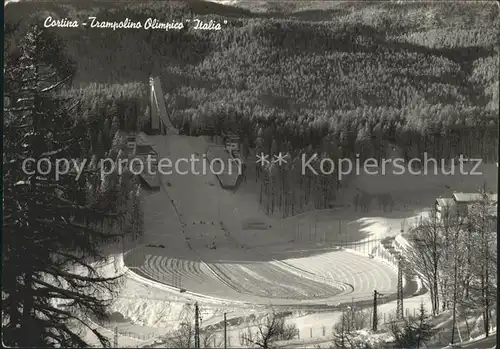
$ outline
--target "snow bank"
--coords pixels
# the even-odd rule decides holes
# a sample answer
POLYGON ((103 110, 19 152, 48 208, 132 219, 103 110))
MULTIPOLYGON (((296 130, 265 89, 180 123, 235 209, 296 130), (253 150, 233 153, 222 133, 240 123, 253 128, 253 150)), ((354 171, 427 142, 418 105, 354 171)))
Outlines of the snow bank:
POLYGON ((132 323, 143 326, 149 326, 163 328, 174 328, 178 323, 185 306, 185 303, 174 302, 165 300, 144 298, 125 298, 118 298, 111 308, 112 312, 120 313, 124 318, 129 319, 132 323))
MULTIPOLYGON (((179 289, 168 285, 145 278, 137 274, 130 270, 127 271, 127 276, 139 282, 144 284, 149 285, 155 288, 159 291, 165 291, 169 293, 179 293, 179 289)), ((224 299, 205 295, 188 291, 183 293, 190 298, 195 300, 204 301, 217 304, 234 304, 247 304, 244 302, 224 299)))

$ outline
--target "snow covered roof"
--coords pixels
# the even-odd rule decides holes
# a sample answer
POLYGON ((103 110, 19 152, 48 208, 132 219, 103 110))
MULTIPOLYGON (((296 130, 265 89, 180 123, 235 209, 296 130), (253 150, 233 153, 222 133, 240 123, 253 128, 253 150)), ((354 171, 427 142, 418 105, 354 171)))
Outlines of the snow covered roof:
POLYGON ((228 167, 221 173, 216 175, 220 183, 223 188, 235 188, 237 184, 240 177, 241 170, 236 162, 229 160, 234 158, 225 148, 218 146, 211 146, 207 151, 207 156, 210 161, 215 158, 223 160, 224 164, 228 167))
POLYGON ((455 193, 454 192, 453 197, 456 202, 463 203, 473 202, 478 201, 481 199, 481 195, 478 193, 455 193))
MULTIPOLYGON (((479 193, 459 193, 457 192, 453 194, 453 196, 454 200, 459 203, 467 203, 480 201, 482 199, 482 195, 479 193)), ((487 194, 489 199, 496 202, 497 200, 498 195, 496 194, 487 194)))

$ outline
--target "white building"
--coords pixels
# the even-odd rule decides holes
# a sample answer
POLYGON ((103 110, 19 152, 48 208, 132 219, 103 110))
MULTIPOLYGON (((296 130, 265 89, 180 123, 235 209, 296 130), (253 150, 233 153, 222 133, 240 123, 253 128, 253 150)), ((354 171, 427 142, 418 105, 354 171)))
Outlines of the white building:
MULTIPOLYGON (((483 195, 479 193, 469 193, 455 192, 451 198, 436 198, 435 204, 436 218, 443 222, 446 219, 452 219, 460 217, 467 217, 470 210, 471 206, 483 199, 483 195)), ((498 195, 491 193, 492 194, 487 194, 490 206, 488 209, 488 215, 491 219, 496 231, 497 208, 498 202, 498 195)))

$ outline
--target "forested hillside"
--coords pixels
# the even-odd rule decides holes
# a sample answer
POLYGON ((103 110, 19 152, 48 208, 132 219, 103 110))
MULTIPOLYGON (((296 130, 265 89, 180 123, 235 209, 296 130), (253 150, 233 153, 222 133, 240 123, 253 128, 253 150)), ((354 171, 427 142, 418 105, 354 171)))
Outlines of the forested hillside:
MULTIPOLYGON (((118 30, 73 28, 55 30, 65 40, 78 68, 74 88, 87 88, 91 83, 109 84, 146 83, 150 74, 161 75, 168 109, 177 124, 188 123, 191 134, 204 134, 209 129, 217 132, 231 130, 239 133, 246 146, 269 152, 289 151, 293 154, 303 151, 324 153, 332 157, 385 157, 388 143, 399 145, 407 157, 421 157, 425 151, 437 158, 453 158, 462 153, 469 157, 480 157, 489 162, 497 161, 498 119, 498 29, 498 6, 494 3, 371 3, 301 2, 280 6, 270 3, 265 13, 255 13, 246 9, 199 1, 189 2, 147 2, 117 6, 101 2, 84 2, 61 6, 50 2, 35 6, 30 3, 12 6, 6 9, 7 18, 12 21, 33 13, 44 16, 50 14, 73 19, 94 15, 101 20, 142 20, 151 17, 166 21, 194 18, 219 22, 229 20, 220 31, 195 30, 187 25, 184 30, 158 31, 127 29, 118 30)), ((136 115, 145 111, 137 109, 136 115)))
MULTIPOLYGON (((79 67, 68 55, 66 42, 57 35, 37 34, 37 30, 30 27, 31 21, 25 21, 20 27, 8 26, 6 35, 7 41, 5 46, 6 72, 16 71, 18 65, 24 64, 24 43, 22 38, 34 36, 40 42, 36 48, 37 54, 35 64, 48 75, 50 71, 54 70, 63 76, 70 76, 65 80, 52 82, 56 88, 50 91, 51 98, 61 99, 72 106, 64 112, 63 118, 75 121, 70 129, 80 147, 75 155, 79 161, 88 161, 87 165, 98 165, 103 158, 110 157, 116 158, 119 152, 126 145, 126 141, 116 133, 120 130, 134 131, 141 127, 142 116, 147 113, 147 85, 143 82, 134 82, 122 84, 100 84, 92 83, 71 87, 71 76, 77 74, 79 67), (51 61, 51 65, 42 65, 39 60, 51 61)), ((112 203, 108 210, 129 213, 138 199, 135 194, 139 179, 126 173, 122 176, 109 176, 100 179, 99 185, 94 184, 90 197, 100 204, 107 200, 112 203)), ((23 112, 23 99, 16 98, 19 89, 29 80, 20 80, 6 74, 4 93, 10 100, 10 109, 15 112, 6 112, 4 124, 19 122, 17 113, 23 112)), ((116 225, 131 227, 129 216, 120 220, 116 225)), ((138 228, 132 235, 140 236, 141 232, 138 228)), ((134 206, 134 214, 141 210, 134 206)))
MULTIPOLYGON (((120 86, 118 93, 108 87, 103 91, 91 86, 83 91, 70 90, 69 83, 74 72, 74 66, 65 54, 64 44, 53 34, 35 25, 27 28, 21 41, 7 43, 4 68, 4 142, 3 165, 4 220, 3 261, 4 272, 2 298, 4 302, 2 327, 3 341, 12 347, 89 347, 78 324, 90 327, 88 318, 107 319, 109 302, 121 285, 119 278, 100 274, 98 265, 107 259, 110 252, 124 249, 127 240, 138 240, 142 232, 142 210, 137 193, 139 181, 129 173, 103 176, 98 170, 101 163, 93 160, 102 158, 106 153, 116 159, 121 142, 113 134, 113 129, 126 128, 126 122, 121 120, 118 113, 127 116, 126 108, 136 104, 134 98, 139 94, 135 90, 132 96, 123 94, 126 89, 120 86), (104 131, 100 122, 109 125, 104 131)), ((91 329, 104 346, 109 346, 109 341, 97 331, 91 329)))

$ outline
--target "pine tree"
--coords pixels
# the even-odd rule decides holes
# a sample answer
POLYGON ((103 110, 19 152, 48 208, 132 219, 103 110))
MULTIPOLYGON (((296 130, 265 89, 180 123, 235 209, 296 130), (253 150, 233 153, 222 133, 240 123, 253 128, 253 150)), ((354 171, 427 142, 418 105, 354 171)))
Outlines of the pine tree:
POLYGON ((117 113, 112 116, 112 121, 110 133, 111 137, 114 137, 117 131, 118 132, 120 129, 120 121, 119 116, 117 113))
POLYGON ((398 321, 391 321, 389 325, 390 330, 395 340, 396 347, 403 349, 410 348, 414 349, 425 348, 427 347, 427 342, 436 334, 436 330, 422 302, 421 304, 418 315, 405 318, 402 322, 398 321))
POLYGON ((5 67, 5 85, 14 103, 3 111, 11 116, 4 123, 4 190, 3 299, 4 303, 3 342, 10 346, 33 347, 68 346, 87 346, 81 335, 80 328, 85 327, 96 335, 103 345, 109 345, 108 340, 88 323, 89 316, 99 320, 105 318, 119 279, 102 277, 91 263, 101 258, 101 246, 115 237, 95 228, 107 218, 112 218, 104 204, 94 205, 89 201, 89 193, 99 194, 95 184, 99 177, 97 171, 87 170, 78 178, 73 170, 56 178, 55 171, 57 159, 80 159, 83 154, 81 132, 75 132, 75 120, 69 117, 74 109, 74 102, 57 96, 57 92, 70 81, 72 67, 62 50, 63 46, 55 36, 36 25, 29 27, 14 56, 7 57, 5 67), (38 167, 26 160, 32 159, 36 162, 43 158, 47 159, 44 166, 38 167))
POLYGON ((132 218, 134 223, 134 227, 133 238, 135 240, 141 239, 143 235, 144 231, 143 211, 141 203, 138 189, 133 193, 132 200, 132 211, 133 213, 132 218))
POLYGON ((398 341, 402 348, 414 348, 418 349, 423 347, 425 347, 427 341, 435 334, 435 330, 432 324, 424 306, 422 303, 419 309, 419 313, 415 318, 411 317, 404 321, 403 330, 400 337, 398 341))

